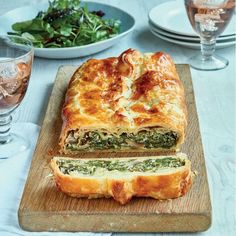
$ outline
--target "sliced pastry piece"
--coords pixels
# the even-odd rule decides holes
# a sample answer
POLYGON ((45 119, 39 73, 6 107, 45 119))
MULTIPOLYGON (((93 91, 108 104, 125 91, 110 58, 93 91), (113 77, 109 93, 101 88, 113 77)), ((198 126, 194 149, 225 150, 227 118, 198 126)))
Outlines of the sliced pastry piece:
POLYGON ((166 151, 179 149, 180 146, 184 141, 187 118, 185 100, 185 96, 183 86, 176 71, 175 65, 171 58, 168 54, 162 52, 142 54, 138 50, 128 49, 119 56, 105 59, 90 59, 77 69, 72 78, 69 84, 62 112, 63 124, 60 139, 61 153, 76 153, 82 151, 107 150, 141 150, 145 151, 149 150, 156 151, 162 150, 166 151))
POLYGON ((182 196, 188 191, 192 184, 192 179, 191 164, 185 154, 179 153, 180 154, 170 156, 146 157, 113 158, 85 159, 80 159, 64 157, 54 157, 51 161, 51 167, 53 171, 56 184, 59 190, 71 196, 80 198, 81 197, 93 198, 108 197, 112 197, 121 204, 127 203, 133 196, 140 197, 151 197, 157 199, 170 199, 182 196))

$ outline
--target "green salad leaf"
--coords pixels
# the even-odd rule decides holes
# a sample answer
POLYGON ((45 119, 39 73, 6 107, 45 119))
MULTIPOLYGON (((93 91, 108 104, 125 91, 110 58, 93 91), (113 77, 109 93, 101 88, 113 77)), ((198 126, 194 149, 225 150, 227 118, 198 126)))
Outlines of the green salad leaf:
POLYGON ((45 11, 40 11, 34 19, 21 22, 17 22, 12 25, 12 30, 15 32, 8 32, 8 34, 21 36, 32 41, 33 45, 40 48, 52 48, 69 47, 86 45, 116 36, 120 31, 120 21, 116 19, 105 19, 102 17, 106 14, 98 9, 98 11, 90 12, 87 6, 81 7, 80 4, 80 0, 54 0, 49 2, 49 8, 45 11))

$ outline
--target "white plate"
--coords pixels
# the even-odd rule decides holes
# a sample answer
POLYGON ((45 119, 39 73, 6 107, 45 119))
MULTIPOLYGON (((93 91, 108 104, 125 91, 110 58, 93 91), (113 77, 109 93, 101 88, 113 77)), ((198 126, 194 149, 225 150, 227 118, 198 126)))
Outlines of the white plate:
MULTIPOLYGON (((179 40, 172 38, 166 36, 156 32, 152 30, 150 31, 156 36, 166 41, 179 45, 189 48, 196 49, 200 49, 200 43, 188 41, 183 40, 179 40)), ((216 44, 216 49, 224 48, 235 45, 236 41, 234 40, 230 41, 226 40, 224 42, 220 42, 216 44)))
MULTIPOLYGON (((151 23, 155 25, 157 27, 163 29, 172 33, 188 36, 197 36, 190 23, 184 6, 184 1, 169 1, 155 7, 150 11, 148 16, 151 23)), ((226 36, 235 34, 235 16, 234 14, 229 24, 226 28, 222 35, 226 36)))
MULTIPOLYGON (((120 9, 106 4, 91 2, 84 2, 88 4, 89 11, 97 10, 101 10, 106 13, 104 18, 110 18, 119 19, 121 22, 121 32, 115 37, 98 42, 83 46, 63 48, 35 48, 35 55, 39 57, 59 59, 66 58, 72 58, 81 57, 96 53, 110 47, 116 43, 120 42, 120 39, 129 33, 134 29, 135 23, 135 19, 128 13, 120 9)), ((39 4, 15 9, 6 13, 0 17, 0 34, 7 34, 7 32, 12 31, 11 25, 16 22, 27 20, 34 18, 40 10, 44 10, 47 9, 48 3, 44 4, 39 4)))
MULTIPOLYGON (((200 38, 198 37, 182 36, 177 34, 171 33, 160 28, 156 27, 149 21, 149 26, 152 31, 154 31, 159 34, 159 33, 165 36, 173 38, 179 40, 186 40, 194 42, 200 43, 200 38)), ((221 37, 217 38, 217 42, 221 42, 227 40, 234 40, 236 39, 236 35, 232 35, 225 37, 221 37)))

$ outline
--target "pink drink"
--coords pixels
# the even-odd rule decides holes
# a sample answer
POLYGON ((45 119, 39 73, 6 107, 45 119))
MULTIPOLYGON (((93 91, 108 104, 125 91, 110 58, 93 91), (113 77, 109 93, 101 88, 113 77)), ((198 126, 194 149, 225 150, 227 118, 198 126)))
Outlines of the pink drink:
POLYGON ((30 76, 31 69, 31 65, 29 65, 23 62, 18 62, 20 63, 15 64, 12 62, 1 62, 0 60, 0 113, 3 114, 12 110, 19 105, 25 94, 27 89, 30 76))
POLYGON ((185 0, 185 5, 190 22, 192 26, 198 34, 202 37, 206 39, 217 38, 224 30, 228 24, 234 12, 235 6, 235 0, 230 0, 226 1, 222 0, 185 0))

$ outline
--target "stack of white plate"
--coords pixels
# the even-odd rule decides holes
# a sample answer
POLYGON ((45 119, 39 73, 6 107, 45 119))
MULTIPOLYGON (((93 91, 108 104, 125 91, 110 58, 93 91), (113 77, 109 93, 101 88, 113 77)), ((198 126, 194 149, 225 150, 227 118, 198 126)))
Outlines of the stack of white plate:
MULTIPOLYGON (((200 39, 194 31, 190 23, 184 6, 183 1, 168 1, 153 8, 149 13, 149 26, 152 33, 156 36, 164 40, 180 45, 187 47, 196 49, 200 48, 200 39)), ((235 14, 234 14, 229 24, 224 31, 218 38, 217 41, 216 48, 222 48, 230 46, 235 45, 236 39, 235 18, 235 14)))

